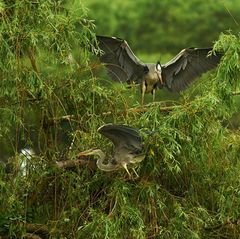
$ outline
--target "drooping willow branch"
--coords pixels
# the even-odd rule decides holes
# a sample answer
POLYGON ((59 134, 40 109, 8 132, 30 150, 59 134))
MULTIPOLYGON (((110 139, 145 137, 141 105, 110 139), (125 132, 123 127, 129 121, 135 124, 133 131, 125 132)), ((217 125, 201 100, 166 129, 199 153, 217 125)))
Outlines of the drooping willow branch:
MULTIPOLYGON (((184 107, 187 105, 178 105, 176 104, 167 106, 163 106, 161 105, 165 102, 154 102, 147 105, 141 106, 136 107, 127 109, 123 111, 118 112, 117 114, 120 115, 127 114, 125 113, 139 114, 147 112, 149 108, 148 107, 155 105, 159 107, 160 112, 166 112, 164 113, 170 112, 178 108, 184 107)), ((48 119, 45 123, 49 126, 51 126, 57 123, 64 121, 77 121, 78 119, 79 118, 75 115, 66 115, 64 116, 59 117, 55 117, 48 119)), ((106 111, 108 112, 103 112, 102 115, 105 116, 113 115, 114 113, 111 111, 106 111)), ((239 96, 240 94, 240 92, 233 92, 232 95, 235 96, 239 96)))
MULTIPOLYGON (((79 118, 75 115, 64 115, 66 116, 58 117, 54 117, 49 119, 44 123, 46 124, 50 126, 51 126, 57 123, 64 121, 77 121, 77 118, 79 118)), ((143 113, 148 111, 148 110, 147 106, 142 107, 142 106, 140 107, 130 108, 124 111, 119 112, 118 114, 120 115, 128 113, 134 113, 132 114, 139 113, 143 113)), ((169 112, 179 107, 181 107, 181 105, 174 105, 172 106, 166 106, 160 107, 160 111, 165 112, 169 112)), ((105 116, 111 115, 114 113, 110 111, 106 112, 103 112, 102 115, 105 116)))
POLYGON ((37 73, 39 73, 38 67, 37 66, 35 57, 33 48, 31 47, 29 47, 28 50, 28 56, 29 58, 34 71, 37 73))

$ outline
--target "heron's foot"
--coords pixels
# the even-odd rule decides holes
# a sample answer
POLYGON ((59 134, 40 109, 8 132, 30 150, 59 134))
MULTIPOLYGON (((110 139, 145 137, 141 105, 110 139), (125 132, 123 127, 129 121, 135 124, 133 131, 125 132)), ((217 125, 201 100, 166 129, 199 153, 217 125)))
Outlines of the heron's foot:
POLYGON ((146 85, 144 80, 141 85, 141 104, 143 107, 144 103, 144 98, 146 90, 146 85))
POLYGON ((125 175, 124 179, 122 180, 125 182, 134 182, 139 180, 139 177, 137 177, 134 175, 135 176, 131 175, 125 175))
POLYGON ((128 175, 128 180, 134 180, 138 178, 139 178, 139 176, 134 168, 132 168, 133 171, 135 175, 135 177, 131 174, 130 173, 127 167, 127 164, 125 163, 122 164, 123 167, 126 171, 128 175))
POLYGON ((135 170, 133 167, 132 169, 134 173, 135 174, 130 174, 128 170, 128 179, 125 180, 128 181, 133 181, 139 178, 139 176, 135 170))
POLYGON ((131 174, 128 172, 128 179, 131 180, 135 179, 135 177, 131 174))
POLYGON ((134 179, 137 179, 139 176, 135 169, 133 167, 132 169, 136 176, 134 179))

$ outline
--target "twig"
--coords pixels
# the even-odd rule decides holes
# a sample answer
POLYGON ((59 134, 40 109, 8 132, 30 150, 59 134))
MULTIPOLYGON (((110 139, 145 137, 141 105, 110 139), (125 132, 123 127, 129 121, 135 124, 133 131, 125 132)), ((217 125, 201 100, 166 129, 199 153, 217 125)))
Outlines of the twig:
MULTIPOLYGON (((174 110, 176 108, 181 107, 177 105, 173 105, 171 106, 159 106, 160 111, 167 112, 174 110)), ((131 108, 127 111, 129 112, 136 113, 142 113, 147 111, 149 109, 146 107, 142 108, 142 107, 140 108, 131 108)))
POLYGON ((238 91, 232 93, 233 96, 240 95, 240 91, 236 92, 238 91))
MULTIPOLYGON (((67 121, 76 120, 77 116, 73 115, 66 115, 64 116, 51 118, 46 120, 45 124, 49 126, 51 126, 57 123, 58 122, 63 121, 67 121)), ((128 114, 129 113, 143 113, 147 111, 149 109, 146 107, 150 105, 145 105, 147 106, 143 107, 130 108, 126 110, 128 114)), ((174 106, 168 106, 160 107, 160 111, 167 112, 168 112, 176 108, 181 107, 177 105, 172 105, 174 106)), ((106 112, 103 112, 102 115, 105 116, 111 115, 114 113, 110 111, 106 112)), ((124 113, 122 112, 118 113, 120 114, 124 113)), ((158 103, 159 106, 159 102, 155 102, 158 103)))
POLYGON ((57 122, 64 121, 69 121, 77 117, 74 115, 66 115, 64 116, 51 118, 44 121, 48 121, 44 123, 47 124, 45 125, 51 126, 57 123, 57 122))
MULTIPOLYGON (((137 107, 135 108, 130 108, 126 110, 128 114, 129 113, 143 113, 148 111, 148 108, 146 107, 137 107)), ((160 105, 160 111, 165 112, 169 112, 181 106, 177 105, 173 105, 171 106, 167 106, 161 107, 160 105)), ((103 112, 102 115, 106 116, 114 114, 110 111, 107 112, 103 112)))

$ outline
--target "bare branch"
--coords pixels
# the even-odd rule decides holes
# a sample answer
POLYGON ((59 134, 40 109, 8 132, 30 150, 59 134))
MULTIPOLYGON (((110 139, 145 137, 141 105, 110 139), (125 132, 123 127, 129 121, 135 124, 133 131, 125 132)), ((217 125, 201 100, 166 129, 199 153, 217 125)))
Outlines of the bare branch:
POLYGON ((43 224, 31 223, 27 223, 23 225, 25 226, 27 232, 30 233, 46 234, 49 234, 49 231, 47 226, 43 224))
POLYGON ((94 160, 87 160, 77 159, 75 160, 68 160, 56 162, 57 167, 61 169, 68 169, 75 168, 80 166, 81 167, 87 167, 93 170, 96 169, 96 161, 94 160))

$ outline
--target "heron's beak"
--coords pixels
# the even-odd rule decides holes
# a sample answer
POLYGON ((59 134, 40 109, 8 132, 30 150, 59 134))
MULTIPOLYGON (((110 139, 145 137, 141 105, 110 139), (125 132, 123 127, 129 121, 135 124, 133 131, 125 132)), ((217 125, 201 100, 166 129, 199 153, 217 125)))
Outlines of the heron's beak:
POLYGON ((93 149, 88 149, 90 150, 83 151, 78 154, 79 157, 84 156, 92 155, 93 153, 93 149))

